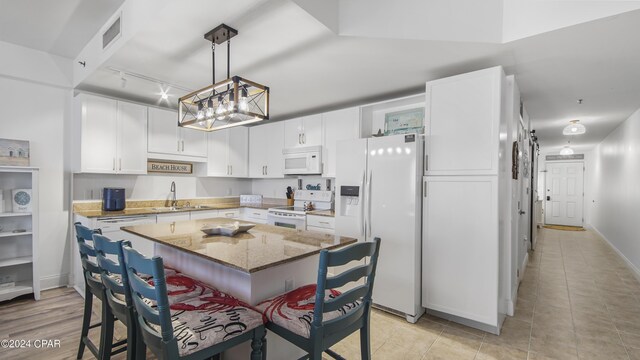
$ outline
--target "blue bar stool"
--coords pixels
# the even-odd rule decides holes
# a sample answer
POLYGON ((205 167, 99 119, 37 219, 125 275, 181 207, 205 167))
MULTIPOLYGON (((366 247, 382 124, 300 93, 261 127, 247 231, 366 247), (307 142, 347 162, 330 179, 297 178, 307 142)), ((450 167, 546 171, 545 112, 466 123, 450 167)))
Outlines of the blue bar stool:
POLYGON ((323 351, 335 359, 344 359, 329 348, 356 331, 360 331, 361 359, 371 359, 369 328, 373 286, 380 244, 380 238, 375 238, 373 242, 356 243, 340 250, 332 251, 322 250, 320 256, 317 283, 304 286, 260 303, 256 307, 268 318, 267 328, 308 353, 303 359, 321 360, 323 351), (355 260, 360 260, 369 256, 369 264, 357 266, 332 277, 328 277, 328 267, 341 266, 355 260), (344 293, 334 290, 350 282, 359 280, 366 277, 365 283, 344 293))
POLYGON ((122 341, 112 344, 112 338, 107 339, 105 335, 105 327, 110 321, 113 325, 113 315, 108 312, 108 306, 106 302, 106 295, 105 288, 102 282, 100 269, 96 262, 91 258, 96 258, 96 252, 93 246, 87 242, 93 243, 93 235, 101 233, 99 229, 93 230, 84 226, 79 223, 75 223, 76 236, 82 265, 85 284, 84 308, 83 321, 77 359, 81 359, 86 346, 97 359, 109 359, 112 355, 123 352, 126 348, 121 348, 117 349, 112 352, 113 347, 124 345, 126 341, 122 341), (93 300, 94 296, 101 301, 101 322, 91 325, 92 310, 93 300), (101 327, 100 336, 100 343, 98 348, 88 337, 89 330, 97 327, 101 327), (104 350, 108 348, 108 352, 104 350))
POLYGON ((246 341, 251 341, 251 360, 263 360, 267 354, 264 339, 266 332, 262 315, 254 310, 250 306, 231 296, 214 289, 212 293, 171 304, 167 292, 166 278, 163 269, 163 260, 159 257, 147 258, 128 246, 123 246, 127 275, 136 312, 137 322, 141 336, 137 338, 136 350, 141 353, 147 347, 160 359, 180 359, 191 360, 218 357, 220 353, 246 341), (143 275, 151 275, 151 282, 143 275))

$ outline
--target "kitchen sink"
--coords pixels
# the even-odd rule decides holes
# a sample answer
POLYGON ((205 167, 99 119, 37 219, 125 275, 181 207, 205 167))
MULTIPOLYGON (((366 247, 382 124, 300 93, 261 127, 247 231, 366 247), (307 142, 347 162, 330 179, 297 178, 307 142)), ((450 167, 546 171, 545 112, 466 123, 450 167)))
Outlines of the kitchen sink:
POLYGON ((186 211, 190 210, 209 209, 213 209, 215 208, 211 206, 201 205, 196 205, 192 206, 191 205, 187 206, 167 207, 155 207, 151 209, 154 211, 186 211))

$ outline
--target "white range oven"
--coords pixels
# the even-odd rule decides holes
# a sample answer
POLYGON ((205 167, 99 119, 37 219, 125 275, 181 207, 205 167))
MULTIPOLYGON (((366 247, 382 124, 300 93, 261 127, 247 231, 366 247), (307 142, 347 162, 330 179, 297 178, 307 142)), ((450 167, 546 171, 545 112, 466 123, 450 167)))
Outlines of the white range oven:
POLYGON ((296 190, 295 195, 294 206, 289 206, 277 207, 268 209, 267 222, 271 225, 301 230, 306 230, 306 215, 307 211, 304 208, 304 202, 309 203, 313 205, 313 209, 309 210, 327 210, 332 208, 333 204, 333 191, 311 190, 296 190))

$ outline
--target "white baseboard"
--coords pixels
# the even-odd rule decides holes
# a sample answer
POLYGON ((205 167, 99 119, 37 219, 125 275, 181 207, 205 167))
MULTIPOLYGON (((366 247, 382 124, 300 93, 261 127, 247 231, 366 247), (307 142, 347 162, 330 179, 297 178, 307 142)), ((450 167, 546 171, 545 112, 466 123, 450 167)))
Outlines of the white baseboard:
POLYGON ((615 246, 594 226, 590 224, 589 228, 599 235, 614 251, 618 255, 622 258, 627 266, 631 271, 637 280, 640 282, 640 270, 615 246))
POLYGON ((64 273, 66 274, 62 274, 46 276, 40 278, 40 282, 41 290, 45 290, 55 288, 67 286, 69 283, 69 274, 64 273))

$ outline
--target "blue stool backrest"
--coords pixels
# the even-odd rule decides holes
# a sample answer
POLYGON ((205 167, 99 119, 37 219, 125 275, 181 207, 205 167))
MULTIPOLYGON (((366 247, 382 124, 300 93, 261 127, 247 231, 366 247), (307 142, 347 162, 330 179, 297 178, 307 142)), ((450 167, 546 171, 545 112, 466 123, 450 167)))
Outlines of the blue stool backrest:
POLYGON ((314 314, 311 331, 316 333, 321 327, 324 334, 330 334, 343 328, 366 315, 371 303, 371 299, 380 245, 380 238, 376 238, 371 242, 357 243, 336 251, 321 250, 315 300, 314 314), (338 288, 350 282, 359 280, 366 277, 365 283, 341 294, 330 300, 325 300, 325 290, 338 288), (370 258, 368 264, 357 266, 334 276, 328 278, 328 268, 345 265, 352 261, 359 261, 366 257, 370 258), (357 301, 361 302, 355 309, 323 323, 323 314, 340 309, 357 301))
POLYGON ((138 314, 139 319, 138 321, 147 345, 151 342, 157 342, 161 340, 166 344, 174 338, 164 270, 163 261, 161 257, 147 258, 129 246, 123 246, 124 258, 134 306, 138 314), (153 280, 153 286, 141 276, 142 274, 151 275, 153 280), (160 334, 148 325, 149 323, 160 326, 161 332, 160 334), (142 299, 152 300, 157 304, 153 307, 142 299))
POLYGON ((102 272, 102 278, 104 286, 115 294, 124 295, 127 306, 133 306, 126 268, 124 260, 123 245, 131 246, 130 242, 122 240, 113 241, 105 236, 98 234, 93 234, 93 240, 96 254, 97 262, 102 272), (121 284, 113 277, 108 275, 119 275, 121 278, 121 284), (107 256, 110 255, 115 256, 119 262, 116 262, 107 256))
POLYGON ((100 269, 97 263, 92 258, 96 258, 96 253, 94 247, 90 244, 86 242, 90 241, 93 244, 93 234, 101 234, 101 230, 97 229, 93 230, 86 227, 77 222, 75 224, 76 236, 84 274, 86 279, 91 278, 93 274, 100 275, 100 269))

